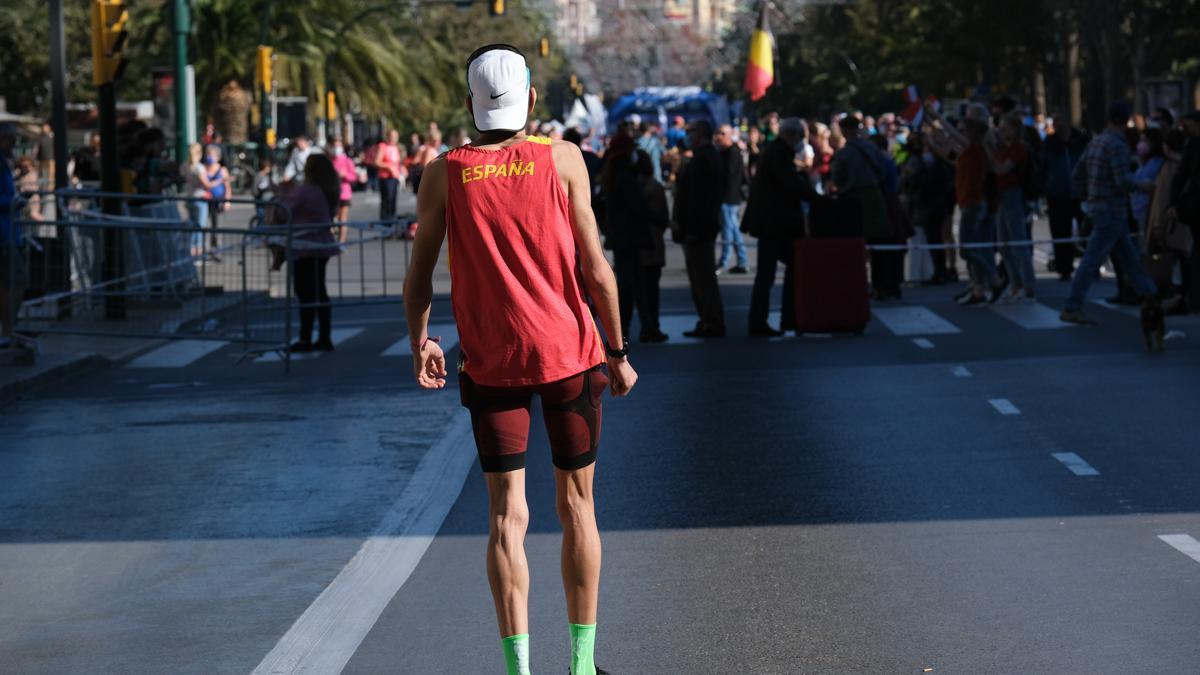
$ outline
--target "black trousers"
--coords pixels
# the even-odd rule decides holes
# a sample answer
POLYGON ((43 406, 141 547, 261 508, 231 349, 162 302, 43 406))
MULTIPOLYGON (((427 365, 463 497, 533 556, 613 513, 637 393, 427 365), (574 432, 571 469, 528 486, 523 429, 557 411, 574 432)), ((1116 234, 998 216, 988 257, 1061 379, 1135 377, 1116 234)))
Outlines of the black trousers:
POLYGON ((643 276, 644 268, 641 258, 641 251, 637 249, 614 250, 614 272, 617 284, 619 309, 623 333, 627 338, 635 306, 642 324, 642 332, 647 332, 647 320, 649 312, 647 307, 643 276))
POLYGON ((639 317, 641 321, 641 334, 652 334, 660 331, 660 282, 662 274, 662 266, 656 265, 644 265, 642 274, 645 315, 639 317))
POLYGON ((885 251, 871 250, 870 255, 871 281, 872 288, 877 291, 893 292, 899 291, 903 280, 903 265, 904 251, 885 250, 885 251))
POLYGON ((1193 237, 1193 247, 1190 257, 1183 268, 1184 293, 1189 311, 1194 312, 1200 312, 1200 225, 1191 226, 1193 237))
POLYGON ((781 264, 785 265, 783 296, 783 304, 781 314, 781 330, 795 329, 794 268, 792 263, 795 240, 769 237, 759 237, 758 242, 758 252, 756 273, 752 290, 748 321, 751 331, 768 323, 770 300, 770 292, 775 280, 777 266, 781 264))
MULTIPOLYGON (((1071 198, 1053 197, 1047 197, 1047 211, 1052 238, 1056 239, 1063 238, 1070 238, 1073 233, 1073 222, 1081 217, 1080 202, 1071 198)), ((1058 243, 1053 246, 1054 251, 1055 271, 1062 277, 1070 277, 1073 272, 1076 255, 1076 246, 1072 243, 1058 243)))
POLYGON ((383 178, 379 180, 380 190, 380 220, 385 221, 389 221, 393 219, 395 215, 399 180, 395 178, 383 178))
POLYGON ((300 322, 298 340, 305 343, 310 343, 315 316, 319 322, 319 341, 328 341, 330 337, 331 312, 330 301, 326 286, 326 271, 328 257, 306 257, 293 260, 293 281, 294 291, 299 302, 300 322))
POLYGON ((691 293, 699 319, 699 326, 708 329, 724 329, 724 311, 720 291, 715 272, 715 239, 707 239, 702 241, 689 241, 683 245, 685 260, 691 293))
MULTIPOLYGON (((939 246, 944 243, 943 218, 940 214, 925 217, 923 227, 927 242, 930 246, 939 246)), ((931 249, 930 254, 932 259, 934 270, 933 280, 937 281, 945 278, 948 272, 946 251, 942 249, 931 249)))

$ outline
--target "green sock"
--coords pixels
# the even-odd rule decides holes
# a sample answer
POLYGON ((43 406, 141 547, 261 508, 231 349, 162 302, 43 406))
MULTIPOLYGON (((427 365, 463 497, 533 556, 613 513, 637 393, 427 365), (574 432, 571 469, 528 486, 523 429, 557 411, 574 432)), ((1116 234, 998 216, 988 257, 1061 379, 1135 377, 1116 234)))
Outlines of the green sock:
POLYGON ((596 669, 594 663, 594 647, 596 624, 585 625, 577 624, 569 624, 572 647, 571 675, 596 675, 596 669))
POLYGON ((520 634, 503 638, 502 642, 507 668, 507 675, 530 675, 529 656, 529 634, 520 634))

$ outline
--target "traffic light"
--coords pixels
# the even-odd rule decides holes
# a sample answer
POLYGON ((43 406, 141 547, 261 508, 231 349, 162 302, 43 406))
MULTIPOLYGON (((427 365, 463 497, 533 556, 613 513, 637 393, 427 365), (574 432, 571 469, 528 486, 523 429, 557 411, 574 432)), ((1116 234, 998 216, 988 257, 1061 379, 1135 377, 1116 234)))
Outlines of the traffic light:
POLYGON ((336 95, 334 91, 331 90, 326 92, 326 119, 331 121, 336 119, 337 115, 336 95))
POLYGON ((489 6, 489 14, 494 17, 502 16, 505 14, 506 6, 505 0, 488 0, 489 6))
POLYGON ((544 37, 539 40, 539 49, 538 49, 540 57, 545 58, 549 56, 550 52, 550 42, 548 38, 544 37))
POLYGON ((93 77, 95 86, 110 84, 121 78, 126 63, 122 56, 122 51, 128 35, 126 27, 128 12, 124 0, 92 0, 91 24, 92 34, 93 77))
POLYGON ((272 47, 259 45, 257 49, 256 70, 256 76, 264 91, 268 94, 272 92, 272 57, 273 51, 272 47))

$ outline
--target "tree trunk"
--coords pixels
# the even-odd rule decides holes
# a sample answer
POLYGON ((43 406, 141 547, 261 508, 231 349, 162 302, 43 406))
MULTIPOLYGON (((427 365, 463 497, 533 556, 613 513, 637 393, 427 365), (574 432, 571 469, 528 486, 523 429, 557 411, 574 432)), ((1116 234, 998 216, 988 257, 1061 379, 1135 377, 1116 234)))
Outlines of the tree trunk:
POLYGON ((1078 127, 1082 121, 1082 83, 1080 73, 1080 37, 1078 32, 1072 31, 1068 38, 1067 65, 1067 75, 1069 79, 1069 104, 1071 124, 1078 127))
POLYGON ((248 140, 248 117, 252 102, 252 95, 235 80, 230 80, 219 91, 212 112, 215 127, 227 143, 239 144, 244 143, 248 140))

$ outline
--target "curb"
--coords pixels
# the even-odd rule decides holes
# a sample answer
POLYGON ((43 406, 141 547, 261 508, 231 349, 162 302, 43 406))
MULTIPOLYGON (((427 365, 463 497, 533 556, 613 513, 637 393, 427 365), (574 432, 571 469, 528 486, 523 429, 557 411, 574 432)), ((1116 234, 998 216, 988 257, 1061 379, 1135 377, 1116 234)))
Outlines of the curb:
POLYGON ((123 364, 140 354, 161 344, 164 340, 153 340, 148 342, 140 342, 110 357, 99 354, 79 354, 59 364, 35 372, 28 376, 0 386, 0 409, 41 389, 46 388, 95 371, 105 367, 123 364))

